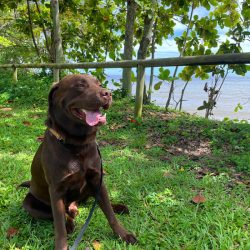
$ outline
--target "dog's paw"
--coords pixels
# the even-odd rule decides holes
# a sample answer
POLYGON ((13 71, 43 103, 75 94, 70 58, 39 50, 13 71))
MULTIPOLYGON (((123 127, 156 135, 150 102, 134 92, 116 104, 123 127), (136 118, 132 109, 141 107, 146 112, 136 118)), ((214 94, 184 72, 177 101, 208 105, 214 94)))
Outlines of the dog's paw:
POLYGON ((129 210, 127 206, 123 204, 112 204, 112 206, 114 213, 121 214, 129 214, 129 210))
POLYGON ((136 238, 133 234, 129 233, 127 233, 123 239, 127 244, 132 244, 133 245, 137 243, 138 242, 136 238))
POLYGON ((68 216, 66 220, 66 228, 67 234, 70 234, 74 232, 75 227, 74 223, 74 219, 69 216, 68 216))
POLYGON ((79 213, 78 209, 77 204, 76 202, 73 202, 69 205, 68 209, 68 213, 70 217, 75 218, 79 213))

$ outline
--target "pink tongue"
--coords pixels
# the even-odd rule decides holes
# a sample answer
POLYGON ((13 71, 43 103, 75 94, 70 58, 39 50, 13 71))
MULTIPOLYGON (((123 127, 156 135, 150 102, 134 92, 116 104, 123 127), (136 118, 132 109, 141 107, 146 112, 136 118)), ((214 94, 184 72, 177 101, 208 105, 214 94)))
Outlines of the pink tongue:
POLYGON ((105 124, 106 122, 106 117, 102 115, 100 111, 86 111, 88 110, 85 111, 86 117, 86 121, 89 126, 94 126, 98 124, 98 123, 105 124))

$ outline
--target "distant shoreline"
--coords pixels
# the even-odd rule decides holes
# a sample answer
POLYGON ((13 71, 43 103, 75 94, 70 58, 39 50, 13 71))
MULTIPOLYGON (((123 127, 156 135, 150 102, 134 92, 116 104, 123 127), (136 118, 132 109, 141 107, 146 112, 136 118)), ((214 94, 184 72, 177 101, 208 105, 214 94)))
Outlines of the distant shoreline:
MULTIPOLYGON (((222 88, 220 96, 218 102, 214 111, 214 115, 210 117, 211 119, 222 120, 226 117, 232 119, 246 120, 250 121, 250 76, 228 76, 222 88), (234 112, 234 108, 240 103, 243 107, 243 110, 239 110, 238 112, 234 112)), ((203 104, 203 100, 207 100, 207 94, 203 90, 205 82, 209 82, 209 80, 203 81, 199 79, 193 79, 188 86, 185 93, 183 107, 183 111, 187 112, 191 114, 196 114, 204 117, 204 111, 198 111, 197 108, 203 104)), ((160 90, 152 92, 152 102, 159 106, 164 107, 167 99, 169 88, 168 83, 164 83, 160 89, 160 90)), ((111 83, 111 78, 118 82, 120 82, 121 75, 109 75, 108 77, 109 83, 108 87, 111 89, 116 89, 118 88, 111 83)), ((176 83, 175 99, 178 100, 180 95, 181 90, 184 82, 177 80, 176 83)), ((160 80, 156 76, 154 79, 154 83, 156 83, 160 80)), ((146 85, 149 81, 149 77, 147 74, 146 79, 146 85)), ((133 84, 133 94, 135 94, 135 84, 133 84)), ((172 108, 174 103, 172 99, 172 108)))

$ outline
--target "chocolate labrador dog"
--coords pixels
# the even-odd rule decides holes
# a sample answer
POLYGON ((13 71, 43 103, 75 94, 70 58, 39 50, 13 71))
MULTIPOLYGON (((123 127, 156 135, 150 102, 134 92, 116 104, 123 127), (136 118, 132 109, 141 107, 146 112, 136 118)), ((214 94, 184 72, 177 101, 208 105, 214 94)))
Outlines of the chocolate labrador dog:
POLYGON ((137 241, 134 235, 125 230, 116 218, 104 183, 100 185, 101 171, 101 161, 96 142, 96 134, 99 126, 106 122, 106 116, 101 114, 101 109, 107 110, 110 106, 112 101, 111 93, 102 87, 97 79, 89 75, 84 74, 68 75, 53 86, 49 94, 49 99, 48 118, 46 122, 47 128, 45 132, 44 140, 38 149, 34 157, 31 168, 32 177, 30 182, 23 183, 21 186, 30 186, 29 192, 23 202, 23 207, 28 211, 30 215, 36 218, 42 218, 53 219, 54 223, 55 237, 55 249, 60 250, 67 249, 67 234, 73 231, 74 225, 73 221, 77 213, 77 206, 78 202, 84 201, 91 196, 95 196, 98 191, 99 195, 99 205, 107 218, 113 232, 126 242, 133 244, 137 241))

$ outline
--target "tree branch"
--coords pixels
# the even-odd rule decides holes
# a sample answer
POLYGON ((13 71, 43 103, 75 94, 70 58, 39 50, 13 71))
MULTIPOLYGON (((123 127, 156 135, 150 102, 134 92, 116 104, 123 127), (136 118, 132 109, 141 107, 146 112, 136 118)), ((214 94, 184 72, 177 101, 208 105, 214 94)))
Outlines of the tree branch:
POLYGON ((39 14, 39 17, 42 22, 41 21, 42 25, 43 33, 44 34, 46 47, 50 57, 51 60, 51 62, 53 57, 51 51, 51 46, 49 45, 49 41, 47 35, 45 26, 43 21, 44 21, 41 16, 41 12, 39 6, 37 2, 37 0, 35 0, 36 7, 39 14))
POLYGON ((31 33, 34 46, 37 53, 38 57, 40 57, 40 53, 36 42, 33 30, 32 22, 31 18, 31 14, 29 0, 27 0, 27 6, 28 12, 29 22, 31 33))
MULTIPOLYGON (((193 1, 191 9, 190 18, 189 16, 189 21, 186 32, 186 36, 184 40, 182 49, 180 53, 179 57, 182 57, 185 51, 186 47, 187 39, 189 32, 191 28, 191 24, 193 16, 193 12, 195 7, 194 1, 193 1)), ((169 94, 165 107, 166 111, 169 107, 172 95, 174 91, 175 80, 172 80, 171 83, 170 87, 169 94)), ((177 74, 178 70, 178 66, 177 65, 174 71, 173 78, 175 78, 177 74)))

